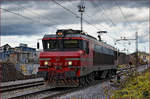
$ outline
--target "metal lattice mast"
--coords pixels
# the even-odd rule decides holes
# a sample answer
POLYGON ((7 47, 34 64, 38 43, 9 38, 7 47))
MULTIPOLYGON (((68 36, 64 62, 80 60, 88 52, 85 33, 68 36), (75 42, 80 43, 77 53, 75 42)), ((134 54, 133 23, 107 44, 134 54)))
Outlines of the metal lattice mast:
POLYGON ((138 64, 138 32, 136 32, 135 35, 135 39, 126 39, 125 37, 120 39, 118 39, 114 42, 122 41, 126 41, 135 40, 136 51, 135 52, 136 56, 135 54, 136 62, 136 67, 138 64))

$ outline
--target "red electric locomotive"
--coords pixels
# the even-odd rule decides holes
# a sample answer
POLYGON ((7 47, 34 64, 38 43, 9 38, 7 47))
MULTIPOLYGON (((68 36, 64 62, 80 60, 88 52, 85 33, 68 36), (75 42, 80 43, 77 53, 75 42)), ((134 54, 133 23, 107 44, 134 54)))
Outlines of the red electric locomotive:
POLYGON ((117 50, 113 47, 105 43, 100 41, 93 37, 84 33, 79 30, 66 29, 57 30, 57 31, 55 35, 45 35, 42 40, 43 46, 43 52, 41 52, 39 58, 40 66, 38 69, 38 74, 43 77, 48 83, 49 84, 56 87, 69 87, 74 86, 72 87, 79 86, 83 86, 88 84, 92 81, 96 79, 102 79, 100 78, 110 77, 110 76, 115 74, 116 72, 116 67, 115 63, 116 59, 116 52, 117 50))

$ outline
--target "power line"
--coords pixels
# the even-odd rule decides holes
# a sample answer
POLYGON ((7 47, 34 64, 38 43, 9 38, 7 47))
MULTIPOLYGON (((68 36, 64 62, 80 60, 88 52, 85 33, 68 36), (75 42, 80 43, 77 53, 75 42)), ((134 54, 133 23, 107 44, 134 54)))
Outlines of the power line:
MULTIPOLYGON (((113 36, 108 35, 112 40, 113 38, 114 43, 116 39, 117 38, 111 37, 113 36)), ((87 16, 93 18, 90 16, 86 13, 87 16)), ((114 21, 111 21, 112 24, 117 25, 112 22, 114 21)), ((103 6, 103 10, 106 10, 104 8, 103 6)), ((92 1, 89 2, 94 3, 92 1)), ((97 9, 97 10, 99 9, 95 6, 97 9)), ((110 20, 112 19, 107 18, 110 20)), ((102 12, 105 14, 104 12, 106 11, 102 12)), ((101 16, 99 13, 98 14, 101 16)), ((106 15, 105 17, 107 17, 106 15)), ((104 19, 104 18, 103 17, 103 19, 104 19)), ((102 25, 101 24, 101 26, 102 26, 102 25)), ((104 27, 104 26, 103 25, 103 27, 104 27)))
POLYGON ((53 2, 60 6, 74 15, 78 18, 80 18, 80 16, 79 16, 71 10, 65 7, 54 0, 52 0, 53 2))
MULTIPOLYGON (((103 14, 99 15, 101 14, 98 13, 99 16, 103 16, 103 19, 106 23, 106 19, 105 18, 106 18, 111 21, 108 16, 106 16, 104 12, 106 11, 102 11, 103 14), (106 17, 104 17, 104 16, 105 16, 106 17)), ((95 4, 95 7, 98 11, 101 10, 98 6, 97 8, 97 4, 94 3, 94 1, 90 1, 94 6, 95 4)), ((112 22, 111 22, 112 24, 114 23, 112 22)), ((103 9, 102 8, 102 10, 103 10, 103 9)))
MULTIPOLYGON (((109 21, 113 24, 111 25, 116 25, 112 20, 109 16, 108 18, 108 15, 104 13, 106 12, 101 0, 100 0, 101 4, 102 5, 97 7, 101 10, 101 8, 104 14, 108 19, 109 20, 111 20, 109 21)), ((91 2, 92 2, 92 1, 91 0, 91 2)), ((97 5, 97 4, 96 3, 96 5, 97 5)))
MULTIPOLYGON (((84 13, 86 15, 88 15, 86 16, 92 19, 94 18, 90 16, 85 12, 84 13)), ((101 25, 96 24, 95 27, 96 25, 95 29, 96 28, 98 27, 96 26, 100 26, 104 27, 105 26, 101 25)), ((82 5, 84 5, 84 1, 81 0, 80 3, 82 3, 82 5)), ((70 4, 73 6, 74 6, 71 2, 70 4)), ((89 22, 86 23, 91 24, 89 22)), ((67 1, 70 2, 70 1, 71 0, 67 1)), ((93 19, 93 21, 94 21, 94 20, 93 19)), ((99 29, 98 28, 98 30, 99 30, 99 29)), ((96 34, 97 34, 97 33, 96 32, 96 34)))
MULTIPOLYGON (((40 16, 50 21, 53 21, 49 19, 49 17, 42 15, 31 10, 30 11, 31 13, 35 15, 40 16)), ((18 7, 26 9, 27 8, 21 5, 17 4, 18 7)))
POLYGON ((131 29, 135 30, 134 29, 130 23, 129 25, 129 22, 122 10, 120 5, 119 4, 116 0, 113 0, 118 8, 119 8, 120 11, 125 20, 131 28, 131 29))
MULTIPOLYGON (((8 10, 9 9, 0 8, 1 9, 5 11, 16 15, 24 18, 25 19, 29 20, 33 22, 35 21, 36 22, 40 22, 36 20, 34 20, 31 18, 18 13, 13 12, 8 10)), ((96 28, 96 29, 98 28, 88 22, 87 20, 83 19, 86 23, 96 28)), ((32 11, 31 12, 37 15, 40 15, 32 11)), ((75 14, 73 15, 77 15, 77 17, 80 17, 76 14, 77 13, 71 12, 75 14)), ((41 15, 39 16, 46 17, 42 15, 41 15)), ((24 8, 26 7, 21 7, 24 8)), ((71 11, 70 9, 69 11, 71 11)), ((59 3, 58 2, 58 4, 59 4, 59 3)), ((62 7, 63 7, 63 6, 62 5, 62 7)), ((64 6, 64 8, 65 8, 65 7, 64 6)), ((47 16, 47 18, 48 18, 48 17, 47 16)), ((56 29, 57 29, 57 28, 56 27, 56 29)), ((96 32, 96 34, 97 34, 97 33, 96 32)))
MULTIPOLYGON (((78 18, 82 18, 77 14, 75 13, 71 10, 65 7, 54 0, 51 0, 58 5, 66 10, 74 15, 78 18)), ((98 28, 94 25, 93 25, 89 22, 83 18, 83 22, 84 21, 88 24, 95 28, 95 29, 100 30, 99 28, 98 28)))
MULTIPOLYGON (((88 15, 86 16, 90 18, 94 21, 93 17, 95 16, 89 16, 85 11, 85 15, 88 15)), ((97 24, 96 25, 104 27, 103 25, 97 24)), ((104 19, 103 17, 104 21, 107 21, 104 19)))
MULTIPOLYGON (((99 7, 95 2, 91 1, 89 1, 93 4, 94 4, 97 10, 102 10, 102 12, 105 17, 106 18, 110 21, 112 25, 116 25, 112 20, 112 19, 108 17, 109 16, 105 14, 105 9, 103 5, 99 7), (100 9, 100 7, 101 7, 101 8, 100 9)), ((115 40, 115 38, 109 35, 108 36, 114 40, 115 40)), ((99 14, 98 12, 99 16, 102 16, 99 14)), ((104 18, 103 19, 106 21, 104 18)))
MULTIPOLYGON (((116 38, 112 37, 113 36, 107 35, 112 39, 113 39, 114 42, 116 38)), ((69 9, 69 10, 70 11, 76 15, 78 16, 76 17, 81 17, 79 16, 75 13, 69 9)), ((89 24, 90 25, 91 25, 87 20, 83 19, 83 20, 89 24)), ((65 7, 61 5, 61 7, 65 8, 66 9, 67 9, 69 8, 66 8, 65 7)), ((93 32, 94 34, 99 35, 97 33, 93 32)), ((87 13, 86 15, 89 17, 90 17, 87 13)), ((100 25, 103 27, 105 26, 100 25)), ((56 2, 56 1, 55 0, 55 2, 56 2)), ((58 3, 58 2, 57 1, 57 3, 58 3)), ((60 5, 60 4, 59 3, 59 5, 60 5)))
MULTIPOLYGON (((81 17, 75 13, 71 10, 63 6, 54 0, 52 0, 56 2, 55 3, 59 5, 65 9, 70 12, 70 10, 72 14, 73 12, 73 15, 77 15, 75 16, 79 18, 81 17)), ((91 23, 84 19, 82 20, 85 21, 85 22, 98 30, 99 30, 96 26, 91 24, 91 23)), ((99 35, 97 33, 93 32, 94 34, 99 35)), ((114 38, 110 37, 114 40, 112 41, 115 41, 114 38)), ((89 17, 90 17, 90 16, 89 15, 89 17)), ((104 26, 103 25, 103 27, 104 27, 104 26)))
MULTIPOLYGON (((13 12, 7 9, 1 8, 0 9, 1 9, 7 12, 14 14, 23 18, 29 20, 33 22, 37 22, 40 23, 40 21, 34 20, 31 18, 18 13, 13 12)), ((52 26, 50 25, 43 24, 41 25, 48 26, 52 26)), ((57 29, 59 28, 53 27, 57 29)))
POLYGON ((24 16, 20 14, 13 12, 3 8, 0 8, 1 9, 5 11, 16 15, 24 18, 25 19, 32 21, 36 21, 34 20, 33 19, 26 16, 24 16))
MULTIPOLYGON (((111 23, 112 25, 116 25, 110 17, 108 17, 108 15, 105 14, 106 10, 103 5, 102 2, 103 1, 99 1, 101 2, 101 6, 98 6, 99 9, 102 10, 103 13, 105 17, 107 17, 107 18, 111 23)), ((91 1, 91 3, 95 4, 97 8, 97 4, 91 1)), ((118 29, 121 31, 122 31, 120 28, 118 29)))
MULTIPOLYGON (((113 25, 117 25, 112 21, 112 19, 107 16, 109 15, 106 16, 105 13, 106 12, 104 6, 102 5, 99 7, 100 6, 97 7, 97 3, 96 5, 92 0, 91 3, 95 4, 96 6, 94 7, 98 8, 101 10, 102 8, 103 13, 105 16, 106 17, 107 17, 113 25), (101 9, 100 8, 101 6, 101 9)), ((109 35, 108 35, 112 40, 113 38, 114 43, 116 39, 118 39, 113 37, 109 35)), ((120 30, 121 32, 121 29, 120 30)))

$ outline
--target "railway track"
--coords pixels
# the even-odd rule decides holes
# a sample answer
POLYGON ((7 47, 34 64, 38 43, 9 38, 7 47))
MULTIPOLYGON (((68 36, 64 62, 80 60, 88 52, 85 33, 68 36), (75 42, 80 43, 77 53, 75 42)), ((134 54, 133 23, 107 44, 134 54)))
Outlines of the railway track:
MULTIPOLYGON (((58 97, 64 95, 68 93, 70 93, 85 89, 93 86, 97 84, 100 84, 104 82, 106 82, 110 79, 105 79, 101 80, 97 80, 93 82, 91 82, 93 83, 85 87, 79 88, 55 88, 48 86, 44 84, 39 86, 37 85, 26 88, 22 88, 16 91, 17 90, 13 90, 4 92, 1 94, 2 98, 3 99, 19 99, 17 98, 22 99, 32 99, 30 98, 37 99, 50 99, 58 97)), ((36 84, 38 84, 37 82, 36 84)), ((30 85, 32 85, 31 83, 30 85)))
MULTIPOLYGON (((22 80, 17 81, 13 81, 9 82, 1 83, 0 89, 1 95, 1 99, 6 99, 11 98, 17 96, 18 96, 19 91, 20 92, 23 92, 23 90, 29 90, 30 88, 30 90, 37 87, 44 86, 44 82, 43 78, 38 78, 34 79, 22 80)), ((22 95, 21 93, 20 95, 22 95)))
POLYGON ((47 96, 48 97, 40 98, 43 99, 59 99, 59 97, 61 97, 63 95, 70 93, 75 92, 89 88, 94 86, 98 84, 102 84, 102 83, 107 81, 110 79, 105 79, 103 80, 97 80, 93 82, 89 85, 84 87, 78 87, 80 88, 76 87, 78 88, 73 88, 62 91, 60 92, 62 93, 59 93, 47 96))
POLYGON ((34 79, 22 80, 9 82, 1 83, 0 90, 1 93, 8 92, 6 91, 11 91, 21 89, 27 88, 31 87, 36 86, 44 85, 44 81, 43 78, 36 78, 38 79, 34 79))
POLYGON ((23 90, 20 92, 16 93, 12 95, 11 94, 13 93, 8 93, 9 95, 10 96, 6 95, 4 96, 8 96, 3 99, 7 99, 5 98, 10 99, 32 99, 30 98, 37 99, 49 99, 53 98, 57 96, 57 97, 62 95, 76 91, 82 90, 86 88, 88 88, 97 84, 99 84, 107 80, 103 80, 101 81, 96 81, 91 84, 91 85, 80 88, 73 87, 71 88, 64 88, 66 87, 62 88, 56 88, 50 87, 46 85, 40 86, 41 87, 36 87, 29 89, 23 91, 23 90))
MULTIPOLYGON (((60 96, 64 94, 79 90, 81 90, 86 87, 80 88, 74 88, 76 87, 70 88, 55 88, 45 85, 42 81, 42 80, 33 81, 35 80, 31 81, 27 81, 20 83, 17 82, 13 84, 12 83, 2 84, 1 89, 1 91, 3 91, 1 94, 1 99, 19 99, 17 98, 22 99, 32 99, 30 98, 37 99, 49 99, 49 97, 51 98, 56 96, 60 96)), ((98 84, 98 82, 95 82, 91 84, 92 85, 86 86, 89 87, 95 84, 98 84)))

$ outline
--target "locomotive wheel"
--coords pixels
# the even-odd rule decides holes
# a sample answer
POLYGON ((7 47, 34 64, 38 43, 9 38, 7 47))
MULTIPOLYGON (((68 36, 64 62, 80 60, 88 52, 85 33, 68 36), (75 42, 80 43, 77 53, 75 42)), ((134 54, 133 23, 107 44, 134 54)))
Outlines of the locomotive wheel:
POLYGON ((88 76, 88 80, 91 84, 92 80, 92 76, 91 72, 88 76))
POLYGON ((88 85, 90 85, 91 81, 90 76, 92 74, 90 74, 86 76, 86 80, 88 85))
POLYGON ((79 79, 79 87, 83 87, 87 85, 86 81, 85 76, 81 77, 79 79))
POLYGON ((83 87, 82 77, 78 78, 79 80, 79 87, 83 87))
POLYGON ((88 86, 89 82, 88 84, 88 80, 87 76, 84 76, 83 78, 84 82, 84 86, 88 86))
POLYGON ((116 75, 116 71, 118 70, 114 69, 112 71, 112 75, 116 75))
POLYGON ((94 73, 91 73, 91 78, 92 82, 95 81, 95 77, 94 73))
POLYGON ((95 80, 94 77, 95 77, 93 72, 89 74, 88 78, 90 83, 94 81, 95 80))
POLYGON ((101 75, 99 71, 95 71, 93 75, 94 75, 94 80, 100 80, 101 79, 100 75, 101 75))
POLYGON ((48 74, 47 72, 44 78, 45 81, 48 81, 48 74))
POLYGON ((87 84, 86 83, 84 76, 80 79, 82 79, 82 85, 83 87, 87 84))
POLYGON ((108 73, 106 77, 109 78, 113 77, 112 76, 112 70, 108 70, 108 73))

